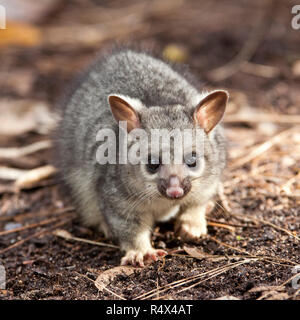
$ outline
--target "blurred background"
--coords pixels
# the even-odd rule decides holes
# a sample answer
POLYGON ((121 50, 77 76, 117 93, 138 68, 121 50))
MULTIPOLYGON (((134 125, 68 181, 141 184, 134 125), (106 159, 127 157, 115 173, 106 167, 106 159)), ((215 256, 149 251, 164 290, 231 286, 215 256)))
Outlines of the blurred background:
MULTIPOLYGON (((133 43, 159 53, 164 59, 180 64, 187 64, 206 89, 215 88, 228 89, 231 98, 224 120, 229 148, 229 162, 225 177, 222 205, 232 214, 248 214, 257 218, 251 228, 232 230, 232 226, 241 225, 241 221, 233 220, 231 227, 223 225, 229 221, 220 213, 214 216, 208 231, 231 246, 246 248, 248 252, 278 255, 282 258, 299 260, 299 243, 294 243, 300 228, 300 89, 300 29, 296 30, 292 28, 292 8, 297 1, 281 0, 21 0, 0 0, 0 5, 6 10, 6 29, 0 29, 0 254, 8 273, 8 291, 0 293, 7 297, 35 298, 48 297, 91 298, 108 297, 104 293, 100 293, 89 283, 78 280, 78 273, 91 274, 97 269, 118 264, 120 256, 108 248, 102 250, 86 245, 74 245, 56 239, 51 233, 54 229, 63 227, 76 236, 103 240, 99 235, 73 222, 74 215, 68 198, 61 195, 50 156, 52 152, 51 132, 57 121, 54 111, 55 106, 74 78, 101 52, 107 51, 116 44, 133 43), (271 229, 260 221, 267 221, 279 229, 271 229), (52 280, 62 274, 54 289, 52 280), (72 290, 75 282, 79 291, 72 290), (257 229, 257 220, 263 225, 257 229)), ((210 290, 190 291, 192 298, 213 298, 230 291, 239 296, 257 298, 258 293, 248 293, 247 276, 259 283, 275 285, 289 275, 286 268, 268 264, 262 271, 259 266, 246 268, 219 282, 210 283, 210 290), (241 283, 235 292, 232 284, 241 283)), ((152 275, 146 272, 132 282, 114 283, 127 298, 140 294, 139 284, 152 286, 152 275)), ((168 264, 160 270, 167 282, 177 278, 180 269, 186 277, 193 266, 189 261, 171 257, 180 264, 168 264)), ((172 236, 165 236, 156 231, 154 239, 166 244, 167 248, 177 248, 180 243, 172 236)), ((224 253, 215 242, 204 239, 201 243, 209 254, 224 253)), ((211 268, 211 261, 200 261, 204 272, 211 268)))
POLYGON ((194 74, 202 79, 206 85, 242 90, 251 98, 255 106, 274 107, 278 111, 297 112, 289 108, 300 97, 292 90, 299 85, 300 31, 292 29, 291 24, 292 17, 291 10, 296 1, 282 0, 256 0, 252 1, 240 0, 205 0, 43 0, 0 0, 7 12, 7 30, 0 30, 0 94, 2 98, 27 98, 38 99, 52 103, 63 90, 68 81, 92 59, 97 51, 105 49, 114 43, 135 42, 157 50, 168 59, 181 63, 188 63, 194 74), (212 71, 231 62, 235 57, 246 63, 237 68, 233 65, 233 70, 216 72, 212 71), (260 97, 258 91, 265 92, 260 97))

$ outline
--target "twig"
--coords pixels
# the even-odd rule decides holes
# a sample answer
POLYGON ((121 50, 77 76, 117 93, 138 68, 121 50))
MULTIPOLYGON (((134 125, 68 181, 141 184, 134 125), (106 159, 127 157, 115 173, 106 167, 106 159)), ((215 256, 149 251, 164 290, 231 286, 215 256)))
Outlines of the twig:
MULTIPOLYGON (((243 224, 231 223, 227 223, 224 225, 230 226, 236 228, 258 228, 258 226, 257 225, 253 226, 255 225, 243 224)), ((216 219, 206 218, 207 220, 212 222, 219 223, 219 221, 215 220, 216 219)))
POLYGON ((119 249, 119 247, 115 245, 105 243, 86 239, 77 237, 73 237, 70 233, 65 230, 56 230, 52 233, 55 235, 59 237, 63 238, 67 240, 71 240, 75 241, 82 242, 90 244, 104 247, 108 247, 112 248, 119 249))
POLYGON ((181 285, 194 280, 200 277, 204 277, 205 275, 209 274, 214 271, 218 269, 218 270, 224 268, 224 266, 222 266, 208 271, 201 274, 196 275, 185 278, 178 280, 174 281, 163 286, 158 287, 160 288, 153 289, 134 298, 133 300, 137 300, 143 298, 143 299, 147 299, 159 293, 164 292, 172 288, 177 287, 177 285, 181 285))
MULTIPOLYGON (((221 228, 227 229, 228 230, 232 232, 235 232, 235 227, 231 226, 227 224, 220 223, 218 222, 208 221, 207 225, 208 224, 210 226, 221 228)), ((207 220, 209 220, 208 218, 207 220)))
POLYGON ((65 215, 49 219, 44 220, 40 222, 24 226, 10 230, 8 230, 0 232, 0 236, 7 235, 9 234, 18 232, 34 228, 48 224, 53 222, 59 220, 64 217, 70 215, 70 213, 65 215))
POLYGON ((17 222, 23 221, 23 219, 24 217, 28 219, 28 218, 35 217, 39 217, 53 215, 60 215, 67 212, 76 210, 73 208, 75 207, 70 206, 69 207, 61 208, 54 211, 48 210, 47 211, 31 212, 20 214, 19 214, 16 216, 0 216, 0 221, 9 221, 13 220, 17 222))
MULTIPOLYGON (((200 274, 175 281, 166 285, 162 286, 157 289, 150 290, 150 291, 143 294, 133 299, 135 300, 143 298, 144 301, 144 299, 148 299, 158 294, 166 291, 192 282, 198 279, 205 278, 203 277, 207 276, 209 277, 204 279, 201 281, 205 281, 220 274, 238 266, 245 263, 256 260, 257 259, 250 259, 248 258, 241 262, 235 262, 224 266, 218 267, 214 269, 200 274)), ((158 298, 162 299, 166 296, 161 296, 158 298)), ((198 283, 194 285, 198 285, 200 283, 198 283)))
MULTIPOLYGON (((180 290, 175 293, 177 294, 186 291, 193 288, 206 281, 219 275, 237 267, 244 264, 252 262, 258 260, 256 259, 245 259, 244 261, 232 264, 233 265, 227 265, 229 266, 222 269, 214 273, 208 277, 193 284, 180 290)), ((159 299, 163 299, 167 297, 166 295, 164 296, 160 296, 159 299)), ((217 267, 215 270, 218 269, 217 267)), ((153 299, 156 300, 158 299, 153 299)), ((190 280, 189 282, 191 282, 190 280)))
POLYGON ((43 230, 35 233, 13 244, 12 245, 1 250, 0 249, 0 254, 2 254, 21 245, 30 240, 33 238, 39 237, 40 236, 56 228, 60 227, 65 224, 71 221, 73 219, 71 218, 65 220, 60 222, 48 229, 43 230))
POLYGON ((11 159, 20 157, 28 155, 38 151, 43 150, 50 148, 52 144, 50 140, 44 140, 46 141, 41 141, 31 144, 30 145, 18 148, 0 148, 0 158, 11 159))

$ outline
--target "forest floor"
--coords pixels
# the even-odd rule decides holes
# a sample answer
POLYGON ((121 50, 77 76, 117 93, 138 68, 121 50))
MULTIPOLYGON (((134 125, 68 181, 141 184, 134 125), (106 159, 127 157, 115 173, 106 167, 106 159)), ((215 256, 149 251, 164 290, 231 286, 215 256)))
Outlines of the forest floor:
MULTIPOLYGON (((6 288, 0 289, 0 299, 234 299, 300 299, 299 282, 296 271, 300 263, 299 239, 300 235, 300 73, 299 31, 291 28, 291 1, 242 1, 238 0, 216 1, 176 0, 156 1, 94 1, 72 0, 53 8, 39 22, 27 23, 17 47, 0 38, 0 178, 0 261, 6 269, 6 288), (52 175, 50 131, 54 124, 49 113, 74 77, 93 60, 96 53, 109 49, 116 42, 131 41, 163 53, 166 59, 188 64, 192 72, 203 81, 205 88, 226 88, 231 96, 224 124, 228 141, 229 159, 224 178, 224 193, 216 202, 216 206, 208 215, 208 236, 186 244, 174 235, 172 222, 159 225, 154 229, 152 239, 155 247, 166 249, 170 253, 165 258, 143 268, 120 268, 119 264, 122 253, 112 246, 100 246, 87 240, 111 244, 104 236, 79 224, 69 198, 63 191, 57 175, 52 175), (45 174, 45 179, 28 183, 23 179, 26 172, 40 167, 45 174), (33 143, 33 149, 24 148, 33 143)), ((12 24, 12 33, 21 26, 12 24)))

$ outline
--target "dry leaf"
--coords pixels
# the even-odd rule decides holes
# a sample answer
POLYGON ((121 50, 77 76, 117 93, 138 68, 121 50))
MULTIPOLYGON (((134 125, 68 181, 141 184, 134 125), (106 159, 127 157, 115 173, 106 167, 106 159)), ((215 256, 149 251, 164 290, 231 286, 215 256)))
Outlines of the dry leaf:
POLYGON ((24 174, 15 181, 15 186, 16 186, 18 190, 25 189, 29 189, 35 186, 41 181, 52 176, 57 172, 56 168, 50 165, 45 166, 30 170, 24 174))
POLYGON ((184 246, 183 248, 188 255, 194 258, 198 259, 215 258, 213 255, 210 255, 205 253, 201 251, 198 248, 194 247, 190 247, 184 246))
POLYGON ((101 291, 111 282, 115 279, 116 276, 124 274, 128 276, 134 273, 135 268, 134 267, 126 266, 119 266, 107 270, 101 273, 95 281, 95 286, 101 291))

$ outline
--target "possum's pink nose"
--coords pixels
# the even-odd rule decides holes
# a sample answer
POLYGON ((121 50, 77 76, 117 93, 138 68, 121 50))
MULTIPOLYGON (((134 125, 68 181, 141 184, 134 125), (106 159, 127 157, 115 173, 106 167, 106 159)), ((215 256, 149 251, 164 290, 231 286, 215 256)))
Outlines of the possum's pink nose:
POLYGON ((169 183, 167 188, 166 191, 167 196, 171 198, 176 198, 176 199, 181 197, 184 195, 184 191, 182 187, 181 186, 179 179, 177 176, 171 176, 169 180, 169 183))
POLYGON ((184 192, 182 188, 169 188, 166 190, 166 194, 171 198, 179 198, 183 196, 184 192))

